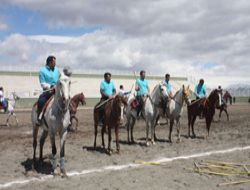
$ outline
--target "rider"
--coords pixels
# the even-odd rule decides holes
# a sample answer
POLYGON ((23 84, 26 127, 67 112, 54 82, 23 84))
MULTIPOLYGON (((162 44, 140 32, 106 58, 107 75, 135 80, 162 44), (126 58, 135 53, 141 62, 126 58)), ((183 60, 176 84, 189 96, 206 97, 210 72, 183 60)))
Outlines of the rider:
POLYGON ((39 74, 39 78, 40 84, 43 90, 43 92, 39 97, 38 101, 37 116, 37 125, 41 125, 41 117, 40 115, 42 111, 43 107, 48 99, 55 93, 54 88, 59 78, 59 71, 57 67, 56 66, 56 57, 54 56, 48 56, 46 61, 46 65, 40 69, 39 74))
POLYGON ((219 85, 217 90, 218 90, 219 95, 220 93, 221 99, 221 104, 225 103, 224 102, 223 95, 223 88, 222 90, 221 85, 219 85))
POLYGON ((103 103, 103 105, 99 107, 99 125, 103 125, 104 121, 104 108, 109 99, 115 98, 114 97, 116 93, 116 90, 114 82, 111 79, 111 73, 107 72, 104 75, 104 80, 102 80, 100 84, 100 88, 101 98, 99 104, 98 102, 99 106, 101 104, 103 103), (106 101, 106 103, 105 103, 102 102, 106 101))
MULTIPOLYGON (((204 84, 204 79, 200 79, 199 84, 196 85, 194 92, 196 96, 196 98, 197 100, 201 98, 206 97, 206 86, 204 84)), ((200 113, 200 118, 203 118, 203 106, 204 105, 200 104, 200 111, 201 115, 200 113)))
POLYGON ((4 92, 3 87, 0 87, 0 103, 2 106, 4 110, 4 112, 6 112, 8 107, 8 105, 7 101, 4 97, 4 92))
POLYGON ((150 90, 148 85, 148 81, 145 78, 145 72, 146 71, 142 70, 140 72, 140 78, 136 80, 136 83, 135 90, 137 93, 136 92, 137 108, 137 117, 139 117, 139 115, 142 110, 144 104, 146 100, 146 98, 150 96, 150 90))
POLYGON ((124 86, 122 85, 120 85, 119 92, 117 93, 121 96, 125 96, 123 97, 129 96, 127 95, 131 93, 131 91, 126 91, 124 90, 124 86))
POLYGON ((194 92, 196 96, 196 99, 200 99, 201 98, 206 97, 206 86, 204 84, 204 79, 200 79, 199 83, 200 84, 196 85, 194 92))
POLYGON ((169 103, 171 98, 173 97, 172 92, 172 87, 169 81, 170 79, 170 74, 166 73, 168 74, 165 74, 165 81, 164 79, 163 84, 166 88, 167 92, 167 98, 168 96, 167 101, 167 108, 166 106, 167 110, 169 107, 169 103))

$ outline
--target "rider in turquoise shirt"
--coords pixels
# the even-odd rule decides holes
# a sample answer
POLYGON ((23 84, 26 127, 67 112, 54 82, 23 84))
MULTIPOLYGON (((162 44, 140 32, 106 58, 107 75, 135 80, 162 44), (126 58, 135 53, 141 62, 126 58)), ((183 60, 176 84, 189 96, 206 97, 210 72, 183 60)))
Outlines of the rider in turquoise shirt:
POLYGON ((143 107, 144 103, 145 102, 147 97, 150 96, 150 90, 148 85, 148 81, 145 78, 145 72, 146 71, 142 70, 140 72, 140 78, 136 80, 136 84, 135 89, 137 91, 136 95, 137 105, 137 115, 138 117, 143 107))
POLYGON ((56 57, 52 56, 48 56, 47 60, 46 61, 46 65, 40 70, 39 74, 39 78, 40 84, 44 92, 39 96, 37 110, 37 125, 41 125, 41 118, 40 114, 42 111, 43 107, 47 101, 54 93, 53 87, 54 87, 59 79, 59 71, 57 67, 56 66, 56 57))
POLYGON ((43 89, 43 90, 47 90, 56 85, 57 82, 59 78, 59 71, 57 67, 51 68, 47 65, 42 68, 41 69, 39 73, 39 80, 41 85, 43 89))
POLYGON ((165 86, 169 97, 172 97, 172 87, 169 81, 170 79, 170 74, 166 74, 165 77, 165 81, 164 79, 163 83, 165 86))
POLYGON ((100 92, 102 96, 102 99, 107 100, 105 99, 112 98, 115 93, 116 93, 116 89, 113 81, 111 81, 111 74, 109 73, 104 73, 107 75, 104 75, 104 79, 105 78, 102 82, 101 80, 100 88, 100 92))
MULTIPOLYGON (((114 82, 111 79, 111 73, 107 72, 104 75, 104 80, 101 81, 100 86, 101 99, 99 103, 96 106, 100 105, 103 102, 108 100, 109 99, 113 99, 116 94, 116 90, 114 82)), ((99 111, 99 124, 97 125, 103 125, 104 123, 104 113, 105 107, 107 102, 100 106, 98 107, 99 111)))
POLYGON ((204 80, 202 79, 201 78, 198 85, 196 85, 195 89, 194 93, 195 91, 196 99, 197 99, 201 98, 206 97, 206 86, 204 84, 204 80))

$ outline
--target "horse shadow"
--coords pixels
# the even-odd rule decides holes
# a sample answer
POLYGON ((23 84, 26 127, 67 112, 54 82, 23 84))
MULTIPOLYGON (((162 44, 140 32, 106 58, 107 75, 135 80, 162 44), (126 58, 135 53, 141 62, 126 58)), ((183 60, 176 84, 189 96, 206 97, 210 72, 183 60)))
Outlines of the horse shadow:
MULTIPOLYGON (((34 168, 37 173, 42 174, 49 175, 53 173, 53 169, 51 164, 50 161, 44 161, 44 160, 40 162, 38 161, 36 161, 35 166, 35 168, 34 168)), ((34 171, 32 167, 33 163, 33 159, 27 158, 25 161, 21 162, 21 164, 24 168, 25 169, 25 173, 27 173, 31 171, 34 171)))
POLYGON ((181 137, 188 139, 203 139, 204 141, 205 137, 203 136, 198 136, 196 135, 195 137, 193 136, 188 137, 188 135, 181 135, 181 137))
POLYGON ((146 146, 145 143, 135 141, 133 142, 129 142, 125 140, 119 140, 119 143, 125 145, 135 145, 142 146, 140 147, 146 146))
POLYGON ((83 146, 82 149, 85 150, 86 148, 87 151, 94 152, 98 152, 104 154, 108 154, 108 153, 107 149, 100 146, 98 146, 95 148, 92 146, 83 146))

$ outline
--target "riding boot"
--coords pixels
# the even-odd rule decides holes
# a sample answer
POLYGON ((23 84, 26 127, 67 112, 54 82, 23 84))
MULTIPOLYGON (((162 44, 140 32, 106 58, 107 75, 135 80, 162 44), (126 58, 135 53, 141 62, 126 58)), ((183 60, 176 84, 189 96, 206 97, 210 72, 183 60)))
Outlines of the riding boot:
POLYGON ((41 110, 39 107, 37 110, 37 120, 36 124, 37 126, 41 126, 42 122, 41 120, 43 119, 40 118, 41 110))

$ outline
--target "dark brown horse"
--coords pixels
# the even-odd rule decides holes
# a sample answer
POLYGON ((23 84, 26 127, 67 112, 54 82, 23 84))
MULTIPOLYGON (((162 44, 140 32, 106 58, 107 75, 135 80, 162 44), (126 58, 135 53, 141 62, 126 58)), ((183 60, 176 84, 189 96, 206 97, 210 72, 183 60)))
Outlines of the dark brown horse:
POLYGON ((69 106, 70 114, 70 120, 71 126, 70 124, 69 130, 72 130, 71 125, 72 127, 73 118, 76 122, 76 125, 75 130, 77 130, 78 124, 78 118, 76 116, 77 109, 80 102, 82 105, 86 105, 85 97, 83 93, 82 92, 78 94, 77 94, 71 98, 69 106))
MULTIPOLYGON (((128 106, 127 105, 127 100, 125 97, 118 95, 116 95, 115 98, 112 99, 108 101, 104 108, 104 124, 102 128, 102 144, 103 148, 105 148, 104 137, 104 133, 106 130, 106 125, 108 128, 108 153, 111 154, 111 138, 112 140, 111 133, 111 128, 115 128, 116 142, 116 147, 118 154, 120 150, 119 141, 119 131, 118 131, 120 123, 121 115, 121 109, 122 105, 128 106)), ((97 108, 99 104, 98 103, 95 107, 94 112, 94 121, 95 133, 94 144, 94 148, 96 148, 97 126, 98 128, 99 113, 100 113, 98 109, 97 108)))
POLYGON ((209 132, 212 120, 215 113, 215 111, 216 105, 219 100, 218 90, 216 89, 214 90, 213 90, 207 98, 205 97, 197 100, 193 102, 188 106, 187 105, 188 119, 188 137, 190 137, 190 127, 192 127, 192 134, 195 139, 196 136, 194 132, 194 124, 197 116, 200 116, 202 112, 204 116, 206 121, 207 136, 209 136, 209 132))

